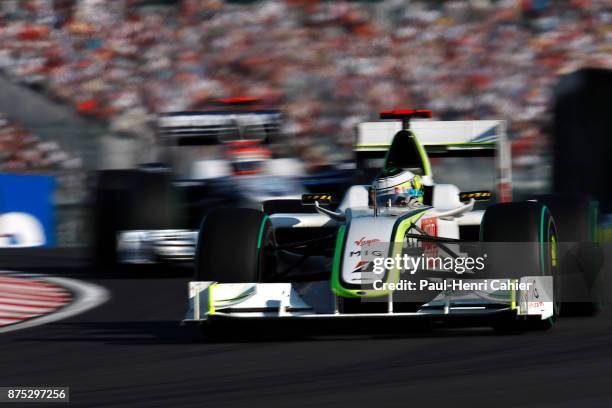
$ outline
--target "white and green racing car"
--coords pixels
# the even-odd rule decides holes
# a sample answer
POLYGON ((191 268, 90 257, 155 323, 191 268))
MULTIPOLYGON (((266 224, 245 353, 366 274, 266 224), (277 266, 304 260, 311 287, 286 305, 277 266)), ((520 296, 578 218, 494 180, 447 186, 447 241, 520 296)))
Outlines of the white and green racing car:
MULTIPOLYGON (((423 110, 394 110, 381 113, 382 121, 359 124, 356 148, 359 168, 368 168, 367 163, 380 163, 379 172, 370 185, 353 185, 337 203, 327 194, 308 194, 301 198, 304 211, 288 213, 266 213, 262 210, 234 208, 217 209, 207 215, 201 225, 196 252, 195 280, 189 283, 189 309, 184 323, 213 323, 220 320, 287 319, 347 319, 374 318, 421 319, 438 321, 463 320, 470 323, 513 328, 550 328, 557 318, 562 303, 561 290, 564 275, 574 275, 573 288, 584 286, 587 292, 590 280, 582 269, 562 268, 560 264, 569 252, 561 248, 559 233, 566 234, 564 240, 575 242, 592 240, 593 232, 581 226, 590 225, 594 207, 589 200, 579 197, 542 196, 531 201, 511 202, 510 154, 503 121, 436 121, 411 119, 431 117, 431 112, 423 110), (495 159, 496 189, 461 192, 454 184, 435 184, 429 157, 491 157, 495 159)), ((584 295, 581 304, 591 300, 584 295)))

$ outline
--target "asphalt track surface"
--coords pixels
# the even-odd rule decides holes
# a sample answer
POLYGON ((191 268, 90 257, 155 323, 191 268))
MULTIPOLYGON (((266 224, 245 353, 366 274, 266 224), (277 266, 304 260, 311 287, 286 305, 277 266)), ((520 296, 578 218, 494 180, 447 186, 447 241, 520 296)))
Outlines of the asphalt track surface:
POLYGON ((122 275, 116 271, 92 271, 78 252, 66 251, 24 256, 20 253, 0 254, 0 267, 25 269, 94 282, 111 290, 111 300, 95 309, 69 319, 0 336, 0 386, 58 385, 71 387, 71 406, 100 407, 281 407, 372 406, 381 407, 436 406, 530 406, 539 407, 612 406, 612 314, 606 312, 595 318, 565 318, 552 331, 515 335, 499 335, 488 329, 444 329, 362 334, 355 330, 328 333, 328 328, 314 329, 312 335, 292 332, 287 337, 278 326, 271 334, 261 328, 262 337, 243 340, 210 340, 197 328, 179 326, 185 310, 188 269, 178 269, 140 276, 140 271, 122 275))

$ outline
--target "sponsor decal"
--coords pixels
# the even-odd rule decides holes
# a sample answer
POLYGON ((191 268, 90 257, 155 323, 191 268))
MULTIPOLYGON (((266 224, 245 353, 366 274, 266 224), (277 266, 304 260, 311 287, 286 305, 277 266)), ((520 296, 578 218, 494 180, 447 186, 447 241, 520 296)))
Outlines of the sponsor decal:
POLYGON ((349 253, 349 257, 358 256, 358 257, 365 256, 372 256, 379 257, 383 256, 382 251, 378 250, 371 250, 365 249, 367 250, 360 250, 350 251, 349 253))
POLYGON ((421 226, 424 231, 429 235, 432 236, 437 237, 437 218, 435 217, 429 217, 431 218, 426 218, 422 220, 421 226))
MULTIPOLYGON (((423 254, 426 260, 426 268, 431 269, 436 268, 432 262, 432 258, 436 258, 439 254, 438 247, 435 242, 431 242, 423 241, 422 246, 424 252, 423 254)), ((421 226, 425 233, 431 236, 436 237, 438 236, 437 225, 437 217, 431 217, 422 220, 421 226)))
POLYGON ((354 240, 355 244, 356 245, 360 247, 367 246, 371 246, 371 244, 380 242, 380 239, 375 239, 377 238, 371 239, 366 239, 366 237, 365 236, 360 239, 355 241, 354 240))
POLYGON ((353 269, 352 273, 358 273, 366 271, 369 267, 372 262, 370 261, 359 261, 355 267, 353 269))

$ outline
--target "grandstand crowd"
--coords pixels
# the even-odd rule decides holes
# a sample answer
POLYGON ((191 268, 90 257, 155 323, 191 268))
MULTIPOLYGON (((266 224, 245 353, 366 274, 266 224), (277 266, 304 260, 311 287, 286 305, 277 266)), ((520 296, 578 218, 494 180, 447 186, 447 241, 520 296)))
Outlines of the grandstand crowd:
POLYGON ((395 0, 361 2, 296 0, 240 2, 213 0, 145 1, 141 0, 3 0, 0 9, 0 70, 15 80, 35 87, 73 107, 80 113, 107 121, 113 131, 140 135, 150 131, 156 112, 203 108, 213 99, 234 96, 255 96, 282 108, 287 118, 284 130, 295 135, 301 154, 309 163, 322 164, 337 157, 352 141, 355 123, 374 117, 379 110, 396 107, 432 108, 436 117, 444 120, 502 118, 510 120, 510 132, 518 152, 536 152, 545 143, 552 91, 558 75, 584 67, 612 67, 612 3, 608 0, 458 0, 451 1, 395 0))
POLYGON ((0 172, 15 172, 22 173, 51 170, 68 170, 81 168, 83 162, 71 152, 65 151, 55 140, 45 140, 29 131, 19 124, 0 114, 0 172))

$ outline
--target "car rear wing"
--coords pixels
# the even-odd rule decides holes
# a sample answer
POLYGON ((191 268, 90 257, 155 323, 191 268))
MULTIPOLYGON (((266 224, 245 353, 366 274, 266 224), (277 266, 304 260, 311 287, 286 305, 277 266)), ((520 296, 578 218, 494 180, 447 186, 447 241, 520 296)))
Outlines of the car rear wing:
POLYGON ((228 111, 186 112, 175 112, 161 114, 157 120, 157 130, 162 143, 173 145, 213 145, 244 140, 250 140, 262 142, 268 142, 279 136, 281 129, 281 113, 276 110, 251 110, 234 112, 228 111))
MULTIPOLYGON (((511 184, 511 155, 510 146, 506 132, 506 122, 502 120, 446 121, 413 120, 410 124, 410 128, 426 151, 429 157, 495 157, 495 163, 497 196, 501 202, 511 201, 512 197, 511 184)), ((354 147, 358 165, 365 158, 371 159, 384 158, 393 138, 397 132, 403 129, 402 120, 367 122, 360 123, 357 127, 356 141, 354 147)))

